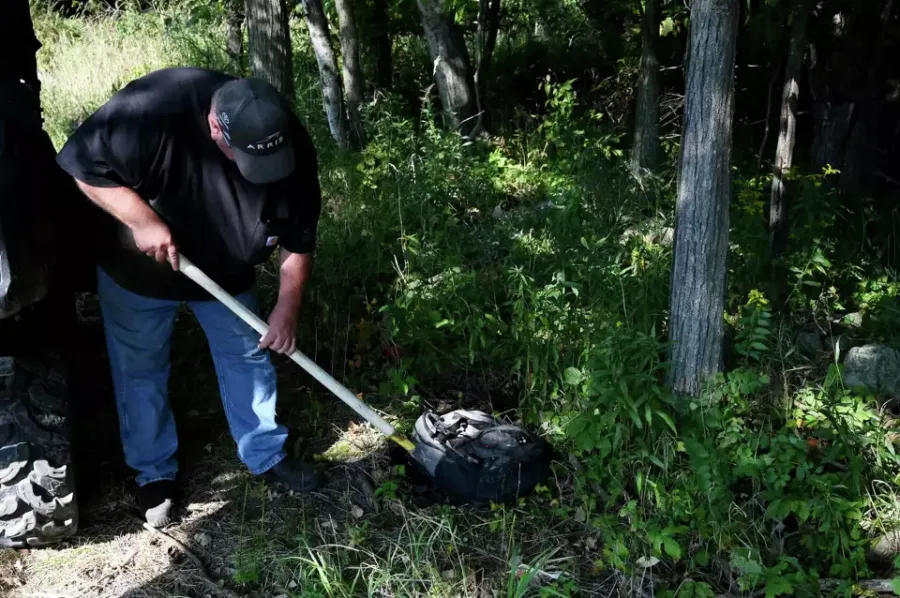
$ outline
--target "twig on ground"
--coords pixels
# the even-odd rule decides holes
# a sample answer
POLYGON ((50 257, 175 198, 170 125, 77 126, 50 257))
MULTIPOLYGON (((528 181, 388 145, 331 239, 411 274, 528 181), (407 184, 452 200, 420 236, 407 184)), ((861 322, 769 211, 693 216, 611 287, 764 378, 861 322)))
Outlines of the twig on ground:
POLYGON ((194 576, 203 581, 211 588, 215 588, 215 591, 223 594, 231 598, 238 598, 236 594, 230 590, 221 586, 210 577, 205 566, 198 556, 180 541, 167 533, 151 526, 147 522, 143 521, 137 516, 131 515, 134 520, 140 523, 142 527, 167 543, 181 551, 184 554, 194 563, 198 571, 194 576))

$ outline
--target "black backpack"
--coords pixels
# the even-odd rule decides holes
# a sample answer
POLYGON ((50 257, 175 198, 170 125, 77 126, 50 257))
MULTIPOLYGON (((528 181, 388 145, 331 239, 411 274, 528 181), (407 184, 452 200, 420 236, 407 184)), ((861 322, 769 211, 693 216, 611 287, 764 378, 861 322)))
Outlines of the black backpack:
POLYGON ((420 417, 415 424, 413 439, 417 446, 411 455, 414 465, 431 478, 439 489, 455 504, 465 503, 483 505, 491 503, 509 504, 531 493, 535 487, 549 476, 552 450, 548 442, 519 426, 502 422, 482 411, 456 410, 440 416, 428 411, 420 417))

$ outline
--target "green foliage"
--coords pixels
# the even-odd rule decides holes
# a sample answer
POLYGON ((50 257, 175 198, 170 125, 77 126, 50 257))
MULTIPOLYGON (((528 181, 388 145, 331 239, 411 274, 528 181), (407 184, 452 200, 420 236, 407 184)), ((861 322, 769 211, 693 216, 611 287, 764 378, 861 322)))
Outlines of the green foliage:
MULTIPOLYGON (((477 527, 480 535, 504 540, 498 595, 570 596, 589 585, 567 574, 548 583, 539 572, 554 563, 548 530, 593 539, 581 547, 598 579, 615 569, 637 578, 649 564, 664 596, 714 596, 733 578, 746 593, 775 596, 810 592, 823 576, 853 579, 870 575, 865 552, 879 529, 897 527, 900 515, 876 515, 884 487, 900 475, 893 438, 875 400, 842 388, 840 367, 812 369, 783 339, 797 322, 828 322, 857 309, 878 339, 898 339, 900 285, 866 232, 876 217, 864 211, 854 214, 832 182, 833 173, 787 173, 792 190, 790 248, 774 265, 769 263, 765 211, 770 177, 740 163, 735 165, 728 266, 726 371, 710 379, 700 397, 673 398, 664 385, 671 247, 662 233, 674 220, 675 176, 667 170, 636 184, 623 164, 628 128, 623 118, 636 74, 639 5, 615 2, 612 9, 626 17, 617 34, 622 51, 602 55, 610 78, 591 79, 580 66, 598 61, 599 43, 579 6, 571 2, 541 4, 511 1, 495 59, 499 135, 461 144, 459 136, 435 127, 434 105, 422 91, 432 82, 425 41, 409 35, 417 19, 412 3, 391 6, 400 34, 394 39, 396 86, 363 107, 370 144, 358 154, 335 152, 324 121, 316 63, 300 23, 293 22, 297 110, 317 141, 325 201, 314 277, 303 313, 301 348, 383 410, 400 416, 401 430, 434 398, 458 400, 474 387, 492 401, 507 398, 516 403, 515 415, 541 431, 580 466, 573 473, 560 466, 557 478, 514 508, 495 507, 477 527), (547 41, 534 40, 533 29, 541 18, 559 34, 547 41), (513 536, 525 520, 536 529, 531 543, 513 536)), ((44 14, 38 22, 45 48, 41 68, 54 74, 45 86, 48 126, 58 144, 76 122, 128 79, 160 66, 179 63, 235 69, 224 55, 222 6, 191 1, 171 3, 147 15, 126 9, 114 19, 119 28, 44 14)), ((461 562, 458 512, 448 508, 420 516, 406 511, 398 536, 389 543, 376 542, 382 520, 355 521, 321 543, 304 529, 291 538, 291 556, 281 559, 304 595, 423 595, 423 579, 432 595, 463 593, 467 567, 481 569, 483 562, 461 562), (454 584, 442 578, 442 569, 459 576, 454 584)), ((269 564, 265 529, 247 522, 234 563, 237 582, 258 584, 269 564)), ((385 513, 403 509, 407 478, 397 469, 379 480, 374 492, 385 513)), ((663 46, 676 53, 685 33, 686 10, 681 3, 663 3, 663 46)), ((777 7, 757 7, 748 26, 763 28, 777 7)), ((470 25, 475 4, 455 2, 459 22, 470 25)))

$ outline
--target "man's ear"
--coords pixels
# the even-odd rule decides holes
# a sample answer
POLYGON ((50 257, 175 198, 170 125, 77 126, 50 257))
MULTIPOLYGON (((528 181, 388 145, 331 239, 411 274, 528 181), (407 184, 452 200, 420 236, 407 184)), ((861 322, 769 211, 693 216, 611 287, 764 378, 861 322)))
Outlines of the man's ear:
POLYGON ((215 115, 214 109, 211 109, 208 114, 208 122, 210 129, 212 139, 218 139, 222 137, 222 132, 215 115))

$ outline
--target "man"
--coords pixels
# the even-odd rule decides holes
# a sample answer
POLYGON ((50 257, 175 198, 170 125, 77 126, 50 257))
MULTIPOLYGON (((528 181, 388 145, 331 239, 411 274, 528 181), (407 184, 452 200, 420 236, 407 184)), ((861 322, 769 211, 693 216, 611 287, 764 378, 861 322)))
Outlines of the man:
POLYGON ((171 68, 153 72, 128 84, 80 126, 58 154, 57 163, 70 174, 87 197, 114 217, 101 235, 97 288, 110 358, 125 460, 137 472, 138 500, 149 524, 157 527, 169 523, 176 500, 176 431, 167 396, 170 341, 177 308, 185 301, 206 333, 214 360, 223 406, 239 457, 252 473, 299 491, 312 490, 319 482, 315 468, 285 455, 286 427, 276 423, 276 376, 267 351, 291 354, 305 285, 310 277, 321 202, 316 153, 308 133, 273 86, 255 79, 241 79, 199 68, 171 68), (263 338, 177 269, 180 251, 249 309, 257 312, 254 266, 264 262, 279 247, 280 285, 276 304, 268 317, 269 331, 263 338))

